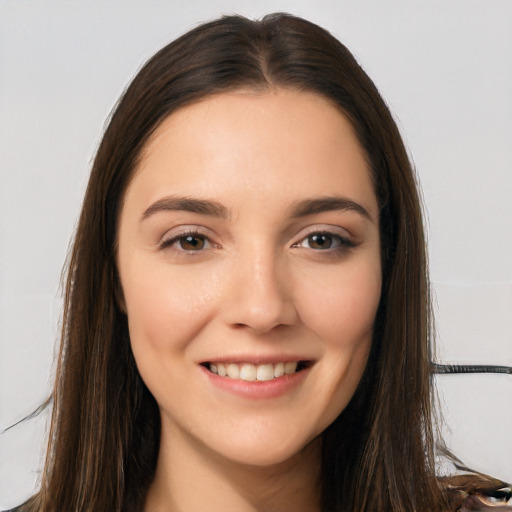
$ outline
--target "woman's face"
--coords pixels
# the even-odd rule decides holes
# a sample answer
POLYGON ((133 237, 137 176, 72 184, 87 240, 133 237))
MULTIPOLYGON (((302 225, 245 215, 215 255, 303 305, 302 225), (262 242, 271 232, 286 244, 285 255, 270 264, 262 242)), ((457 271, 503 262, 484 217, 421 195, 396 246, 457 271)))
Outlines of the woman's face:
POLYGON ((268 465, 288 460, 315 438, 337 417, 351 399, 366 364, 381 287, 378 210, 366 158, 347 119, 322 97, 309 93, 280 89, 265 93, 240 92, 220 94, 177 111, 165 120, 145 149, 135 175, 127 191, 120 216, 118 264, 133 353, 142 378, 160 406, 163 439, 209 451, 233 461, 254 465, 268 465))

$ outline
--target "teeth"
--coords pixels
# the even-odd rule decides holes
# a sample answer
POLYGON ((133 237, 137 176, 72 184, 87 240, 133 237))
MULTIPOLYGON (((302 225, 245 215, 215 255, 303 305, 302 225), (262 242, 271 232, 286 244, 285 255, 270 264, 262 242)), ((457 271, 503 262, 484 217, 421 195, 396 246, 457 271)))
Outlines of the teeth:
POLYGON ((258 365, 257 369, 256 370, 256 376, 257 380, 261 381, 272 380, 274 377, 274 372, 273 365, 271 364, 266 364, 262 365, 258 365))
POLYGON ((255 365, 251 364, 243 364, 240 369, 239 379, 243 380, 248 381, 253 381, 257 379, 257 370, 255 365))
POLYGON ((280 377, 284 375, 284 363, 281 362, 274 365, 274 377, 280 377))
POLYGON ((220 363, 210 363, 209 368, 211 372, 223 377, 248 381, 266 381, 286 375, 294 374, 297 371, 298 363, 295 361, 285 363, 281 362, 274 364, 266 364, 256 365, 248 363, 237 364, 233 363, 226 364, 220 363))
POLYGON ((285 374, 291 374, 295 372, 297 367, 297 362, 287 362, 284 367, 284 370, 285 374))
POLYGON ((237 364, 228 364, 227 367, 227 376, 230 378, 234 379, 238 379, 240 374, 240 370, 237 364))

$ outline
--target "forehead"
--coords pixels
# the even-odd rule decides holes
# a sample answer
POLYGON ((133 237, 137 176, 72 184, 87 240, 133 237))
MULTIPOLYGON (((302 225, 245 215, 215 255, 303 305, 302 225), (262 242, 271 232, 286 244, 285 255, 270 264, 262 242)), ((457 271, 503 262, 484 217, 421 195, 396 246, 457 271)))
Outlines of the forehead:
POLYGON ((234 195, 243 191, 245 203, 250 200, 248 192, 253 191, 256 202, 270 199, 286 201, 294 196, 343 194, 365 202, 370 211, 377 209, 367 159, 347 118, 328 100, 317 94, 293 90, 277 89, 258 93, 246 91, 223 93, 182 108, 170 115, 158 128, 144 149, 133 180, 127 192, 126 201, 135 196, 147 202, 157 200, 159 195, 180 193, 213 197, 220 199, 227 195, 236 200, 234 195))

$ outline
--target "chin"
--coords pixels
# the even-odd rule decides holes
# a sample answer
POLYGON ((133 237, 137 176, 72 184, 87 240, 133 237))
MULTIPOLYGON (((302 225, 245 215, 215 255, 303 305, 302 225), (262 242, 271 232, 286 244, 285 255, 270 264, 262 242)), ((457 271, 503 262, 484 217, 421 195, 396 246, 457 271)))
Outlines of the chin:
POLYGON ((289 436, 283 436, 269 435, 267 440, 265 435, 253 440, 241 439, 229 439, 229 445, 217 445, 216 452, 224 459, 241 465, 257 467, 261 468, 277 466, 291 462, 303 456, 311 456, 315 449, 320 450, 320 435, 312 439, 290 439, 289 436))

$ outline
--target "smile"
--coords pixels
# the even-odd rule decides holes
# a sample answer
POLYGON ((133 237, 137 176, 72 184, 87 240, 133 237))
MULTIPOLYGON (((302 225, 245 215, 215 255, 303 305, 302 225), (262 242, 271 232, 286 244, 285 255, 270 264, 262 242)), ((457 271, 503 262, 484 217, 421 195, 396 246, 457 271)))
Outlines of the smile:
POLYGON ((246 381, 269 381, 286 375, 290 375, 300 371, 309 366, 308 362, 298 361, 292 361, 288 362, 284 362, 260 364, 244 363, 227 363, 215 362, 205 363, 204 366, 211 372, 222 377, 246 381))

